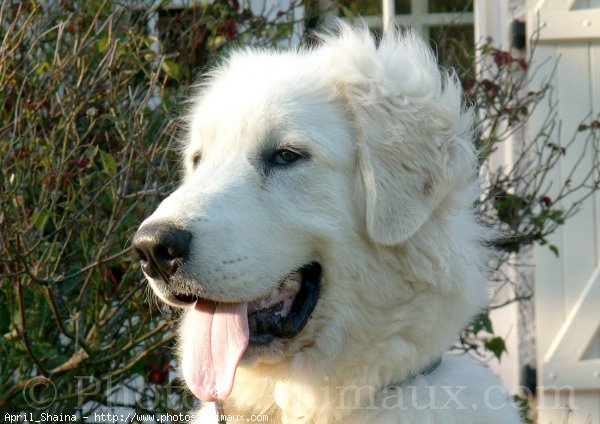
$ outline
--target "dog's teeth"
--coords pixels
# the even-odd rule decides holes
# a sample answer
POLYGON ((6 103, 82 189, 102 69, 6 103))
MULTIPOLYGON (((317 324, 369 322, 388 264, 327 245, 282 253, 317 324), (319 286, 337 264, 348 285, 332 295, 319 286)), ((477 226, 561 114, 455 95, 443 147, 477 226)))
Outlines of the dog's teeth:
POLYGON ((282 317, 286 317, 288 315, 292 308, 294 299, 294 296, 290 296, 284 300, 282 304, 282 308, 280 314, 282 317))
POLYGON ((289 277, 283 282, 281 286, 280 291, 286 290, 295 289, 299 288, 301 283, 302 277, 300 272, 296 272, 296 273, 289 277))
MULTIPOLYGON (((302 273, 298 271, 291 275, 281 282, 279 286, 273 289, 269 295, 251 302, 248 309, 250 313, 271 309, 277 306, 277 311, 269 311, 274 315, 284 317, 288 315, 292 307, 293 301, 301 287, 302 281, 302 273)), ((250 325, 254 326, 258 324, 254 322, 250 325)))

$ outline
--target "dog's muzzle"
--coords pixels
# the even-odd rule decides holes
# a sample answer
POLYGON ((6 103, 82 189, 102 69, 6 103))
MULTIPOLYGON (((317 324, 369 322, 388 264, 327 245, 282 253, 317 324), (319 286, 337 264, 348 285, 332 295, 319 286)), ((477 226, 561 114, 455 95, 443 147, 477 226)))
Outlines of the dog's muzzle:
POLYGON ((136 233, 133 239, 133 251, 140 261, 142 269, 148 277, 161 280, 167 284, 188 256, 189 252, 192 235, 189 231, 182 229, 170 223, 162 221, 159 221, 142 226, 136 233))

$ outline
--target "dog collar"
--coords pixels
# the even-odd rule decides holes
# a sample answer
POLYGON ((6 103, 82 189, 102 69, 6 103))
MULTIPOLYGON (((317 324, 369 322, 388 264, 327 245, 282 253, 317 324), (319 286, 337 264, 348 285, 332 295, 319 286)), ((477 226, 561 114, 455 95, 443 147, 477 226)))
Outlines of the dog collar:
POLYGON ((435 360, 427 366, 419 371, 418 375, 427 375, 431 373, 436 369, 438 368, 442 361, 442 357, 441 356, 435 360))
POLYGON ((404 380, 387 385, 384 389, 385 390, 396 388, 416 378, 421 375, 425 376, 426 375, 430 374, 438 368, 442 361, 442 357, 440 356, 432 362, 423 368, 418 372, 414 374, 409 374, 404 380))
POLYGON ((442 361, 442 357, 440 356, 432 362, 423 368, 416 374, 411 374, 404 379, 403 381, 393 384, 387 387, 392 387, 399 386, 411 380, 412 380, 421 375, 425 376, 430 374, 438 368, 442 361))

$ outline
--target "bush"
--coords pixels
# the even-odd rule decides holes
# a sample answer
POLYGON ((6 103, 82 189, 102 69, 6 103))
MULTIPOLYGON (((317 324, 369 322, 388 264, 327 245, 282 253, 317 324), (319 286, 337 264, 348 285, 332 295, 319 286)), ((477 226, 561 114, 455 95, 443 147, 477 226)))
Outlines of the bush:
POLYGON ((148 290, 138 263, 130 253, 130 240, 137 226, 176 185, 180 168, 175 155, 182 100, 193 78, 230 46, 250 42, 274 45, 290 33, 295 10, 254 12, 235 1, 220 0, 181 10, 143 9, 142 2, 124 7, 110 1, 87 0, 60 4, 4 1, 0 8, 0 155, 2 163, 0 210, 0 358, 0 413, 26 411, 75 413, 82 405, 89 414, 102 405, 134 405, 138 411, 180 411, 183 392, 172 371, 173 322, 171 309, 158 304, 152 309, 148 304, 148 290))
POLYGON ((478 204, 483 220, 496 231, 497 237, 489 242, 497 254, 492 264, 494 291, 499 292, 504 286, 508 287, 509 298, 499 302, 493 298, 491 306, 474 319, 461 335, 457 348, 484 357, 491 352, 499 361, 506 349, 503 338, 495 334, 489 316, 490 309, 497 309, 514 302, 529 301, 534 296, 532 289, 523 283, 523 272, 532 266, 527 257, 533 246, 546 246, 558 257, 558 248, 550 243, 549 236, 579 211, 580 207, 600 188, 600 121, 592 116, 585 117, 574 134, 562 134, 560 130, 561 120, 557 112, 557 101, 552 97, 551 75, 539 75, 539 64, 535 63, 536 34, 533 35, 529 57, 519 57, 488 45, 478 46, 471 56, 478 69, 476 75, 470 67, 462 70, 460 75, 466 95, 473 105, 477 118, 474 141, 479 152, 480 170, 484 177, 483 194, 478 204), (511 138, 515 141, 512 147, 513 164, 493 167, 489 158, 511 138), (545 116, 537 112, 536 129, 530 125, 530 118, 542 102, 547 102, 550 110, 545 116), (551 179, 552 171, 560 166, 568 177, 562 185, 551 179), (569 162, 562 161, 565 156, 576 159, 569 162))

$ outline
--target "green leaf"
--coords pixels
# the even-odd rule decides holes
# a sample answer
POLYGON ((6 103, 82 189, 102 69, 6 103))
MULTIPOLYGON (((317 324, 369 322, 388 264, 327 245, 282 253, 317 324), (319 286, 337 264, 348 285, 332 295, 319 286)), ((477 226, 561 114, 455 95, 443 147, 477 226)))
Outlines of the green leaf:
POLYGON ((155 60, 157 56, 156 52, 155 52, 152 50, 147 50, 144 54, 143 56, 145 60, 150 61, 155 60))
POLYGON ((503 352, 507 352, 505 342, 501 337, 494 337, 489 339, 484 342, 484 346, 487 350, 492 352, 499 361, 503 352))
POLYGON ((590 128, 588 125, 582 123, 578 126, 577 131, 580 132, 584 131, 590 128))
POLYGON ((179 65, 175 62, 171 60, 165 60, 162 64, 162 68, 165 72, 169 76, 174 79, 177 79, 180 73, 180 69, 179 65))
POLYGON ((483 330, 493 335, 493 330, 492 323, 487 312, 483 312, 476 317, 473 321, 473 330, 475 334, 483 330))
POLYGON ((532 420, 528 418, 530 415, 529 410, 530 412, 531 407, 529 399, 525 397, 521 397, 515 394, 512 398, 514 402, 517 406, 519 408, 521 417, 526 424, 533 424, 532 420))
POLYGON ((155 43, 159 44, 160 42, 157 36, 151 35, 143 37, 142 38, 143 42, 146 47, 151 48, 154 43, 155 43))
POLYGON ((557 246, 551 244, 548 246, 550 250, 554 253, 556 257, 559 257, 559 250, 557 246))
POLYGON ((109 37, 105 37, 99 40, 98 41, 98 51, 101 53, 105 51, 109 46, 110 45, 110 41, 109 37))
POLYGON ((216 49, 222 46, 227 40, 227 38, 222 35, 217 35, 213 37, 210 37, 207 41, 207 46, 210 48, 216 49))
POLYGON ((100 152, 101 156, 101 159, 104 170, 108 172, 110 176, 111 175, 115 175, 117 171, 117 163, 114 157, 109 153, 101 150, 100 152))
POLYGON ((31 220, 39 231, 43 231, 49 217, 49 216, 45 210, 39 210, 32 215, 31 220))
POLYGON ((523 198, 511 193, 504 192, 499 194, 497 198, 494 201, 494 205, 497 211, 499 219, 503 222, 510 225, 518 221, 522 209, 527 205, 527 201, 523 198))
POLYGON ((93 161, 97 154, 98 154, 99 150, 98 146, 94 146, 92 147, 87 149, 85 152, 84 156, 91 161, 93 161))
POLYGON ((50 64, 48 61, 43 61, 45 62, 42 62, 37 65, 35 70, 37 74, 41 75, 45 73, 46 69, 49 68, 50 64))
POLYGON ((549 215, 549 219, 550 219, 556 223, 561 225, 564 224, 563 211, 561 210, 552 210, 549 215))

